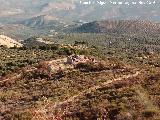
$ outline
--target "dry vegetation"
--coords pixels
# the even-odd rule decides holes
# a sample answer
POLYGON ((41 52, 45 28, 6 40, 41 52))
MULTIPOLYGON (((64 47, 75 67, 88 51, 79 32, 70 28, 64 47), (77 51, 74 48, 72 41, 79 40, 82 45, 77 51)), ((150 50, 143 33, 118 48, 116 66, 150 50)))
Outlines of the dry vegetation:
MULTIPOLYGON (((87 50, 76 50, 69 47, 52 49, 54 48, 46 46, 27 48, 14 48, 10 49, 1 47, 0 51, 1 53, 1 65, 3 76, 0 82, 0 119, 5 120, 45 120, 98 120, 150 120, 156 120, 160 119, 160 93, 159 95, 160 87, 160 71, 159 60, 160 56, 157 51, 152 53, 147 52, 133 53, 134 54, 124 56, 123 52, 119 51, 119 48, 115 49, 115 53, 105 55, 97 47, 91 45, 91 38, 88 42, 92 47, 87 50), (73 69, 63 72, 63 71, 50 75, 45 62, 47 61, 64 57, 74 53, 79 54, 87 54, 91 56, 96 56, 101 62, 96 65, 89 63, 78 64, 75 69, 73 69), (20 64, 24 64, 16 69, 10 70, 10 68, 20 64), (29 62, 23 62, 23 60, 31 60, 31 57, 33 61, 30 65, 29 62), (13 74, 6 74, 8 69, 13 74), (3 72, 6 70, 5 75, 3 72), (15 63, 14 65, 10 63, 15 63)), ((76 38, 81 38, 76 36, 72 35, 67 39, 76 38)), ((89 35, 83 35, 85 45, 87 36, 89 35)), ((95 36, 89 36, 97 39, 100 35, 95 36)), ((102 35, 99 40, 102 40, 106 37, 102 35)), ((69 42, 74 43, 75 39, 69 42)), ((67 38, 63 38, 64 42, 67 38)), ((127 42, 125 45, 128 46, 127 42)))

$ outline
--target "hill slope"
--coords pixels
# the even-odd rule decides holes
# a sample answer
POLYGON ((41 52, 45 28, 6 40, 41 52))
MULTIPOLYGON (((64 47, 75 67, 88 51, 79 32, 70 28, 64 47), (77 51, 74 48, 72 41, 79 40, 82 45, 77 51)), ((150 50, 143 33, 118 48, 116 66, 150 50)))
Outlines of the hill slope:
POLYGON ((69 68, 65 71, 56 73, 57 74, 52 73, 50 77, 49 76, 48 66, 53 65, 54 67, 56 63, 62 63, 56 65, 61 66, 63 61, 67 65, 62 59, 53 59, 55 60, 44 61, 37 64, 37 66, 28 66, 23 68, 23 71, 19 71, 3 79, 1 79, 0 84, 1 88, 0 97, 2 109, 0 109, 0 117, 5 120, 6 119, 16 119, 23 120, 26 118, 29 120, 35 119, 35 120, 57 118, 63 120, 67 119, 72 120, 88 119, 89 120, 98 119, 123 120, 127 119, 129 120, 133 118, 142 120, 155 119, 159 119, 159 94, 158 94, 160 83, 160 78, 159 68, 152 67, 152 72, 150 66, 140 66, 124 65, 122 61, 111 59, 101 61, 102 65, 96 67, 92 64, 83 64, 81 67, 85 69, 84 65, 88 65, 92 68, 88 72, 81 69, 73 68, 69 68), (103 67, 101 66, 108 69, 98 69, 103 67))
POLYGON ((52 24, 55 22, 56 23, 57 22, 57 18, 52 16, 46 15, 39 15, 41 16, 33 17, 22 22, 22 24, 27 25, 25 26, 35 27, 39 27, 53 23, 52 24))
POLYGON ((18 46, 16 47, 21 47, 22 45, 22 44, 13 39, 8 37, 4 35, 0 35, 0 45, 2 45, 6 46, 10 48, 11 47, 18 46))
POLYGON ((160 33, 160 24, 158 23, 154 23, 147 21, 142 21, 126 20, 115 21, 111 21, 105 20, 107 21, 97 21, 84 24, 74 29, 73 31, 88 33, 153 33, 157 34, 155 33, 160 33))

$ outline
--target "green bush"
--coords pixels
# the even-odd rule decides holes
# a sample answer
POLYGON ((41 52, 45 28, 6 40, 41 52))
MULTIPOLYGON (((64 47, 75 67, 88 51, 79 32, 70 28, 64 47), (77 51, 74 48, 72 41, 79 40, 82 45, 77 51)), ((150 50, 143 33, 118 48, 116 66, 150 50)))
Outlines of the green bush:
POLYGON ((159 112, 155 109, 147 109, 144 111, 143 112, 144 117, 152 117, 159 112))
POLYGON ((66 47, 62 48, 61 48, 59 52, 58 50, 58 54, 61 55, 71 55, 75 52, 70 49, 72 48, 66 47))
POLYGON ((29 112, 18 112, 14 114, 12 119, 15 120, 32 120, 33 117, 31 113, 29 112))
POLYGON ((86 63, 78 63, 76 66, 77 69, 79 69, 83 71, 89 72, 90 71, 101 71, 106 69, 105 65, 101 63, 95 64, 91 63, 93 62, 88 62, 86 63))

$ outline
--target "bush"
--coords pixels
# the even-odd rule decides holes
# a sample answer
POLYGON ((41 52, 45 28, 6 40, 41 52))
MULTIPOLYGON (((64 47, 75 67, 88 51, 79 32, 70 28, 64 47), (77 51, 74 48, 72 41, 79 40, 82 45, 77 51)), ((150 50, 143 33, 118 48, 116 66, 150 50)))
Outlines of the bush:
POLYGON ((39 79, 50 78, 49 72, 47 70, 39 69, 34 71, 33 71, 25 73, 24 72, 24 77, 28 78, 29 79, 39 79))
POLYGON ((86 72, 93 71, 101 71, 106 69, 105 65, 101 63, 95 64, 91 63, 93 62, 88 62, 86 63, 78 63, 76 66, 76 68, 86 72))
POLYGON ((63 48, 61 48, 59 52, 58 50, 58 54, 61 55, 71 55, 75 52, 69 48, 65 47, 63 48))
POLYGON ((14 120, 32 120, 33 117, 31 113, 27 112, 18 112, 14 114, 13 117, 14 120))
POLYGON ((143 113, 144 117, 152 117, 159 112, 155 109, 146 109, 143 113))

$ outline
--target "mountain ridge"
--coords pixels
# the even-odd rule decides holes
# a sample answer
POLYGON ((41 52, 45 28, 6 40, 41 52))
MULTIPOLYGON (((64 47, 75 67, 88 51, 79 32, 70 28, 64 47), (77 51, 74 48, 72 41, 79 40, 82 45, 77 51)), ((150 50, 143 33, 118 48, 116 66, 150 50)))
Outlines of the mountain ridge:
POLYGON ((160 33, 160 23, 155 23, 150 21, 146 21, 130 20, 118 20, 120 21, 114 20, 106 20, 102 21, 96 21, 87 23, 77 27, 72 30, 77 32, 92 33, 139 33, 137 32, 144 33, 153 33, 157 34, 160 33))
MULTIPOLYGON (((102 6, 103 5, 97 4, 91 4, 89 5, 81 4, 79 0, 66 1, 62 0, 58 1, 59 0, 33 0, 35 1, 29 0, 22 0, 24 1, 20 2, 17 0, 1 0, 2 4, 0 6, 0 15, 1 19, 4 19, 9 22, 13 21, 11 20, 6 19, 9 18, 24 19, 24 18, 28 19, 35 16, 44 15, 49 15, 57 18, 64 21, 72 20, 70 21, 82 19, 81 20, 88 21, 101 20, 108 19, 123 20, 121 19, 130 20, 137 20, 135 19, 143 20, 160 21, 159 4, 160 3, 148 5, 120 5, 106 4, 102 6)), ((96 3, 98 1, 94 0, 92 0, 96 3)), ((136 0, 134 1, 138 2, 140 1, 136 0)), ((109 0, 105 1, 109 2, 109 0)))

